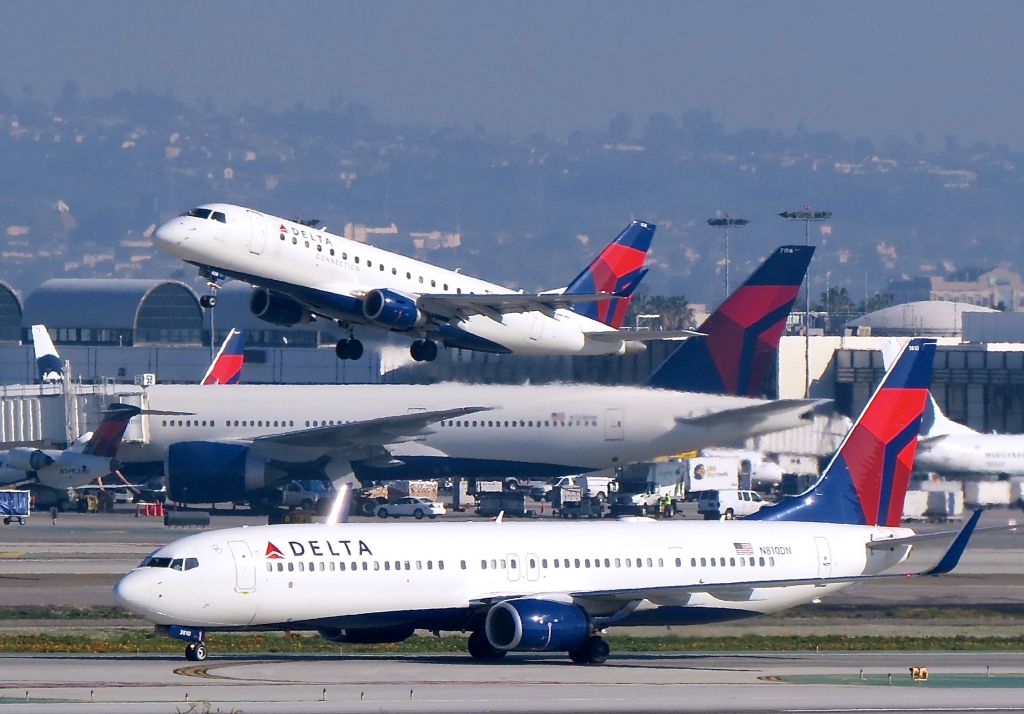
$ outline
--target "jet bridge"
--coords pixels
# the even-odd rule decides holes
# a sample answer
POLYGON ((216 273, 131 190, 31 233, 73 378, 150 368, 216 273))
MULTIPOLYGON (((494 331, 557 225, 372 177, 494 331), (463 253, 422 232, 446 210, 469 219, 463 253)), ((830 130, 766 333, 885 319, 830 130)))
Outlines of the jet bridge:
MULTIPOLYGON (((16 446, 29 446, 39 448, 65 448, 82 434, 94 429, 102 419, 104 410, 112 401, 142 406, 142 389, 133 385, 113 384, 85 385, 68 382, 59 384, 21 385, 8 385, 0 387, 0 449, 16 446)), ((132 419, 124 436, 125 441, 145 443, 148 439, 144 420, 132 419)))

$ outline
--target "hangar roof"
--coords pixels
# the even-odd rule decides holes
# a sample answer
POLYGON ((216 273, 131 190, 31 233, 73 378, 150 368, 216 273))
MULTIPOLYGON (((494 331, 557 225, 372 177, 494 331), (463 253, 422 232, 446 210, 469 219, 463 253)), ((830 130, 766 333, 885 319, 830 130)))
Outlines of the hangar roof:
POLYGON ((202 314, 195 294, 189 286, 179 281, 135 279, 52 279, 44 282, 28 296, 20 324, 26 328, 34 324, 45 324, 48 328, 79 327, 124 329, 180 327, 198 329, 202 328, 202 314))
POLYGON ((893 305, 857 318, 847 323, 847 327, 870 326, 873 335, 892 335, 947 336, 960 335, 962 331, 962 315, 966 312, 974 313, 979 312, 990 313, 998 312, 991 308, 961 302, 939 301, 920 301, 893 305))

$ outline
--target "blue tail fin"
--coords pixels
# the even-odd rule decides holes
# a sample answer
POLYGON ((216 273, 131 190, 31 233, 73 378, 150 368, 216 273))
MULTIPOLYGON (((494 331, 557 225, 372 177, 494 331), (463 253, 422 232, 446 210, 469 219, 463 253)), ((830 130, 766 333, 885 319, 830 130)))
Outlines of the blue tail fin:
POLYGON ((910 341, 875 391, 816 484, 799 496, 766 508, 748 518, 758 520, 821 522, 866 525, 898 526, 901 520, 921 423, 929 388, 936 345, 934 340, 915 339, 910 341))
POLYGON ((227 336, 215 358, 202 379, 201 384, 239 384, 242 367, 244 362, 244 350, 246 335, 244 330, 233 328, 227 336))
POLYGON ((627 311, 631 296, 647 272, 643 265, 656 228, 654 224, 638 221, 634 221, 591 262, 566 288, 565 294, 578 294, 609 293, 625 298, 616 300, 603 300, 586 303, 579 303, 574 306, 576 312, 616 328, 620 327, 627 311))
POLYGON ((729 394, 754 397, 761 396, 765 379, 775 362, 778 347, 789 314, 807 270, 814 248, 806 246, 781 246, 763 264, 710 315, 698 329, 707 336, 688 339, 662 363, 649 379, 647 386, 682 391, 729 394))
POLYGON ((39 325, 33 325, 31 329, 35 356, 40 383, 60 382, 63 375, 63 366, 45 325, 39 325))

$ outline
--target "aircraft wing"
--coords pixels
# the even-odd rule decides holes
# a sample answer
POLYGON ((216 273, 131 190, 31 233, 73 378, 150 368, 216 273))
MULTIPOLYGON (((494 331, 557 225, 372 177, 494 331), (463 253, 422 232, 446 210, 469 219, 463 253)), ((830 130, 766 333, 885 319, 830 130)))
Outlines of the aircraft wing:
POLYGON ((468 406, 443 410, 421 411, 338 424, 303 429, 256 437, 249 440, 256 451, 266 454, 288 449, 313 449, 328 452, 347 448, 376 447, 408 440, 429 433, 430 424, 440 421, 491 409, 486 406, 468 406))
POLYGON ((585 333, 587 339, 600 342, 643 341, 678 339, 700 336, 706 336, 706 334, 695 330, 665 330, 633 329, 623 330, 592 331, 585 333))
POLYGON ((571 307, 573 304, 620 298, 609 293, 577 294, 568 295, 551 293, 539 294, 523 294, 519 293, 499 294, 420 294, 417 298, 417 306, 428 314, 447 320, 458 318, 464 319, 477 313, 498 320, 505 314, 537 311, 551 315, 557 309, 571 307))
POLYGON ((803 418, 809 418, 812 412, 821 405, 829 403, 830 400, 779 399, 731 409, 727 409, 693 417, 676 417, 675 422, 696 427, 714 428, 729 425, 734 425, 739 427, 754 426, 780 416, 785 416, 795 412, 803 418))

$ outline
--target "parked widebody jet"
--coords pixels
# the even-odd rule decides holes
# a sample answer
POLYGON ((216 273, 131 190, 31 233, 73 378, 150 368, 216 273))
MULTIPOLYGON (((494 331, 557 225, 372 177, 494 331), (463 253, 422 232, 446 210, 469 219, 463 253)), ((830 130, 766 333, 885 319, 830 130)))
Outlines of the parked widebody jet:
MULTIPOLYGON (((709 378, 670 356, 650 380, 661 388, 584 385, 291 385, 235 386, 228 390, 159 384, 145 390, 146 409, 190 412, 190 416, 147 419, 148 444, 126 445, 124 460, 135 464, 137 477, 164 472, 172 499, 190 502, 258 500, 277 484, 297 478, 326 478, 336 482, 352 476, 362 481, 457 476, 485 478, 542 478, 587 472, 711 445, 738 445, 750 437, 805 424, 815 403, 801 400, 767 401, 730 394, 759 394, 769 365, 762 351, 777 349, 780 331, 804 277, 812 248, 780 247, 720 309, 745 319, 725 321, 713 316, 708 323, 729 324, 694 340, 712 355, 725 355, 726 359, 703 359, 704 369, 720 371, 715 378, 730 395, 696 393, 709 378)), ((680 349, 695 352, 688 341, 680 349)))
MULTIPOLYGON (((912 530, 898 527, 931 369, 935 343, 915 341, 884 380, 814 488, 790 502, 762 509, 762 521, 676 522, 636 519, 580 524, 563 523, 454 522, 433 524, 336 523, 235 528, 189 536, 157 549, 114 587, 117 602, 157 625, 158 631, 188 641, 187 659, 206 659, 205 633, 224 630, 311 630, 334 642, 391 642, 406 639, 416 628, 471 632, 467 647, 474 658, 493 661, 512 651, 566 651, 575 663, 603 663, 610 651, 601 634, 613 625, 682 625, 725 621, 784 610, 867 580, 907 576, 882 574, 906 558, 916 538, 912 530)), ((954 568, 981 513, 974 515, 937 566, 916 574, 942 574, 954 568)))
MULTIPOLYGON (((642 267, 656 226, 635 220, 566 287, 537 294, 527 294, 329 233, 309 222, 298 223, 235 205, 209 204, 191 210, 157 228, 153 242, 164 251, 198 266, 214 290, 221 279, 232 278, 254 285, 250 306, 255 316, 274 324, 288 326, 324 317, 349 328, 349 336, 337 342, 336 351, 340 359, 359 359, 364 349, 350 329, 356 324, 408 334, 414 340, 409 351, 416 361, 436 359, 438 341, 448 347, 495 353, 534 355, 614 355, 641 348, 643 340, 667 337, 668 333, 620 329, 628 301, 647 270, 642 267)), ((216 304, 216 295, 211 293, 200 300, 205 308, 216 304)), ((676 336, 691 336, 694 332, 682 330, 676 336)))

